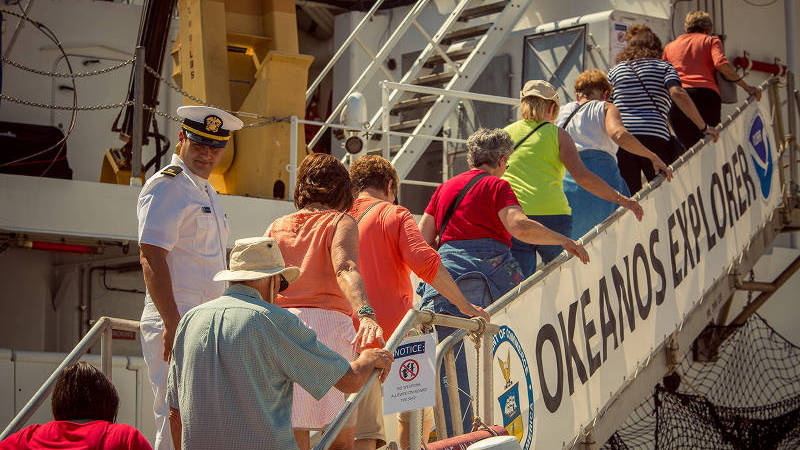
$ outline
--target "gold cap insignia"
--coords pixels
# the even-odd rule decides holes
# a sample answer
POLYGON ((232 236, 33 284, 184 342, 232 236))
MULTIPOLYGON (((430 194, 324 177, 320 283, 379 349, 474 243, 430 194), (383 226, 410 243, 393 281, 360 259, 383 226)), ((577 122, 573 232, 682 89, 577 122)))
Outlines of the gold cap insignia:
POLYGON ((208 115, 204 120, 205 127, 206 131, 214 133, 218 132, 222 125, 222 121, 219 117, 212 115, 208 115))

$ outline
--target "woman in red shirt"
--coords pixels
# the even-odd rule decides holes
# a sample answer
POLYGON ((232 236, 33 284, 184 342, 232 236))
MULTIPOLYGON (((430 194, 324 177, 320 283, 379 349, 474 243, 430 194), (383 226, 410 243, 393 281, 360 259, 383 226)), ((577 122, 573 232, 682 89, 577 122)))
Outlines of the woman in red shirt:
MULTIPOLYGON (((423 237, 429 245, 434 245, 438 235, 441 261, 469 300, 485 308, 523 280, 524 276, 519 265, 511 253, 511 237, 533 244, 560 245, 586 263, 590 260, 582 245, 542 225, 526 216, 508 182, 499 178, 506 171, 508 158, 514 145, 509 134, 501 129, 479 129, 467 140, 468 162, 472 169, 452 178, 438 187, 424 213, 419 225, 423 237), (454 211, 448 223, 444 224, 446 213, 463 188, 477 177, 481 177, 474 184, 454 211), (476 271, 483 280, 475 280, 476 271)), ((457 346, 454 350, 456 354, 457 381, 460 388, 460 404, 463 429, 468 430, 472 422, 468 410, 470 389, 468 384, 464 352, 457 346)), ((418 291, 422 297, 422 308, 436 312, 464 317, 455 306, 429 284, 423 284, 418 291)), ((443 382, 442 394, 447 428, 451 431, 448 394, 443 382)), ((456 330, 437 326, 437 336, 440 342, 456 330)))
POLYGON ((85 362, 79 362, 64 369, 55 383, 51 401, 52 412, 55 420, 46 424, 37 424, 29 426, 0 442, 0 449, 66 449, 119 450, 150 450, 151 446, 140 432, 130 425, 115 423, 119 405, 119 397, 113 384, 95 367, 85 362))
MULTIPOLYGON (((719 71, 727 80, 734 81, 750 95, 754 95, 760 100, 761 90, 743 81, 744 76, 739 76, 724 54, 721 39, 711 35, 713 25, 710 15, 704 11, 694 11, 687 14, 684 25, 686 32, 667 44, 663 52, 663 59, 671 63, 677 71, 682 85, 692 99, 704 120, 711 127, 718 125, 721 119, 721 101, 714 71, 719 71)), ((687 150, 702 138, 703 134, 687 116, 673 104, 670 113, 670 121, 675 134, 687 150)))

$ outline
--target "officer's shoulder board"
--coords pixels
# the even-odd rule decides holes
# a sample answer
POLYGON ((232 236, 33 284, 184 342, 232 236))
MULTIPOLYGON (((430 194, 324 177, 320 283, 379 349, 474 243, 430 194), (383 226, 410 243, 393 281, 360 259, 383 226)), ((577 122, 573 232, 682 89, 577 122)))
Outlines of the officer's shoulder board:
POLYGON ((168 177, 173 178, 180 174, 183 170, 181 166, 175 165, 171 165, 162 170, 160 173, 168 177))

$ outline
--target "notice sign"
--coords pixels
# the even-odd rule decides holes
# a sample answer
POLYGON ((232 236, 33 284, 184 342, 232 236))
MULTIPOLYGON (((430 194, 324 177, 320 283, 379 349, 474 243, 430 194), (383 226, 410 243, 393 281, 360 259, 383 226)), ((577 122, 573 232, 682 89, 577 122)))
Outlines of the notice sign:
POLYGON ((394 361, 389 374, 383 386, 384 404, 384 414, 389 414, 420 409, 435 405, 435 353, 436 341, 432 333, 407 338, 398 346, 394 353, 394 361))

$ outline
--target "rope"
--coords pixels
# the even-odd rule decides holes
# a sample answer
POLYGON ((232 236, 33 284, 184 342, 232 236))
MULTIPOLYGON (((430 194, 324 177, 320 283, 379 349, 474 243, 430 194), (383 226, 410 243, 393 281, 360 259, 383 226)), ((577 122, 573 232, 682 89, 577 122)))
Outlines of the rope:
POLYGON ((473 415, 472 432, 476 431, 482 427, 487 428, 481 418, 479 413, 480 409, 479 407, 480 395, 479 391, 480 387, 480 378, 481 366, 480 368, 481 357, 480 352, 482 336, 484 334, 486 327, 486 321, 482 318, 478 318, 478 322, 480 325, 478 330, 469 333, 469 337, 473 340, 475 349, 476 361, 476 375, 474 401, 472 402, 473 410, 473 415))
POLYGON ((34 73, 39 75, 57 78, 78 78, 94 76, 107 73, 121 68, 134 63, 134 59, 130 59, 113 66, 89 72, 69 73, 52 72, 40 70, 28 67, 22 64, 5 57, 2 57, 2 62, 9 65, 28 72, 34 73))

